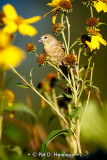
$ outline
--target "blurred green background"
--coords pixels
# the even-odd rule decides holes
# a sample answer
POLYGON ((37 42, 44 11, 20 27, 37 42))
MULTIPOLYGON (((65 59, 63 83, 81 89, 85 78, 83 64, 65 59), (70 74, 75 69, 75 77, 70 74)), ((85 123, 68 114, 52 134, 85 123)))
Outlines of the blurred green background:
MULTIPOLYGON (((50 0, 45 1, 43 0, 0 0, 0 9, 1 11, 3 5, 9 3, 13 5, 17 11, 17 13, 25 18, 27 18, 39 15, 43 17, 43 15, 50 11, 52 8, 47 6, 46 4, 52 1, 50 0)), ((73 7, 73 12, 69 14, 71 15, 69 17, 71 24, 71 43, 81 36, 81 35, 86 33, 85 28, 85 22, 90 16, 90 9, 85 6, 82 4, 82 0, 76 0, 72 3, 73 7)), ((37 49, 37 54, 43 53, 43 46, 40 42, 39 44, 38 41, 42 35, 47 34, 47 33, 52 34, 52 16, 53 12, 44 18, 40 21, 34 24, 33 24, 36 28, 38 30, 38 34, 37 35, 33 37, 23 36, 18 33, 16 38, 14 42, 14 45, 18 46, 23 49, 25 49, 26 44, 30 42, 32 42, 36 45, 37 49)), ((106 47, 101 45, 101 49, 97 52, 96 59, 94 74, 93 80, 95 85, 100 88, 101 96, 101 97, 104 102, 107 98, 107 92, 106 94, 107 86, 107 55, 107 51, 106 47)), ((33 82, 35 86, 44 78, 46 74, 52 72, 56 72, 51 67, 47 66, 43 67, 39 67, 37 63, 35 55, 26 53, 26 60, 22 62, 22 63, 17 69, 22 76, 26 77, 27 80, 29 80, 29 73, 32 67, 33 69, 33 82)), ((8 88, 12 90, 15 94, 15 100, 18 102, 28 103, 26 101, 25 94, 25 90, 16 86, 16 83, 21 82, 22 82, 20 78, 11 71, 8 71, 7 76, 7 81, 9 80, 10 82, 8 86, 8 88)), ((47 123, 48 119, 52 113, 51 114, 51 110, 48 107, 44 109, 43 113, 40 117, 42 124, 46 126, 46 127, 49 133, 50 132, 52 128, 51 129, 52 125, 54 129, 59 129, 59 125, 57 125, 57 119, 55 119, 51 126, 48 126, 47 123)), ((34 111, 35 111, 38 115, 41 108, 41 100, 34 92, 29 89, 30 96, 31 98, 34 111)), ((101 31, 101 33, 104 39, 107 40, 107 29, 106 25, 104 25, 100 27, 101 31)), ((107 13, 105 14, 101 14, 100 22, 104 22, 107 23, 107 13)), ((82 63, 87 63, 85 58, 82 55, 81 62, 82 63)), ((29 117, 27 117, 20 114, 20 119, 25 119, 29 117)), ((60 21, 60 15, 59 17, 58 15, 56 23, 60 21)), ((94 11, 97 19, 98 15, 94 10, 94 11)), ((78 48, 75 48, 76 52, 78 52, 78 48)))

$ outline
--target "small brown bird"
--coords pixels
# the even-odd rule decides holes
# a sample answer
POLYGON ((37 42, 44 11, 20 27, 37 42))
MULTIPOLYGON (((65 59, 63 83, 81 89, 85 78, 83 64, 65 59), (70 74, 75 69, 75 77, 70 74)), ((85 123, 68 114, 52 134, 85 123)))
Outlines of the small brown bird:
POLYGON ((45 34, 47 35, 43 35, 39 41, 40 43, 41 41, 44 45, 44 51, 47 57, 50 62, 56 65, 62 65, 63 60, 64 62, 65 56, 65 50, 61 42, 59 42, 56 38, 49 34, 45 34))

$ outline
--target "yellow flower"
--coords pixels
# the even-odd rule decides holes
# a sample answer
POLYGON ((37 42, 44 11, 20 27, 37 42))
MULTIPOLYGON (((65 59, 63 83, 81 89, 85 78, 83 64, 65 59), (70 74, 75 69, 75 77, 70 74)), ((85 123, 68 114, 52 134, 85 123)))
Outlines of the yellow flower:
POLYGON ((91 52, 95 49, 99 49, 100 47, 100 43, 101 43, 106 46, 107 44, 107 42, 103 39, 101 35, 92 35, 91 40, 91 42, 87 41, 86 42, 86 43, 90 49, 91 51, 91 52))
POLYGON ((7 33, 11 34, 17 31, 17 30, 23 35, 34 36, 37 32, 37 30, 32 26, 28 24, 30 24, 38 21, 42 18, 40 16, 36 16, 31 18, 25 19, 17 14, 17 13, 14 7, 10 4, 7 4, 3 6, 3 12, 5 16, 3 19, 4 24, 6 25, 3 30, 7 33))
POLYGON ((20 63, 25 57, 25 55, 23 51, 19 48, 15 46, 11 45, 11 37, 10 35, 5 33, 6 32, 0 31, 0 66, 2 66, 6 69, 10 68, 9 67, 8 63, 9 64, 12 65, 14 67, 18 66, 20 63))
MULTIPOLYGON (((15 96, 13 92, 11 90, 5 89, 3 92, 6 104, 8 104, 9 107, 12 107, 14 102, 15 96)), ((9 118, 14 118, 14 111, 11 111, 9 115, 11 117, 9 118)))
POLYGON ((49 14, 49 13, 54 12, 52 20, 53 24, 55 24, 56 19, 57 15, 57 11, 62 8, 62 12, 63 11, 69 10, 67 11, 71 10, 72 6, 70 0, 52 0, 52 3, 48 3, 47 5, 51 7, 54 7, 54 9, 49 12, 48 13, 44 15, 44 17, 49 14))
POLYGON ((96 1, 94 3, 94 7, 96 8, 97 12, 98 12, 102 11, 107 12, 107 1, 101 0, 96 1))
POLYGON ((11 107, 13 104, 15 97, 14 93, 10 90, 6 89, 5 88, 4 93, 5 98, 7 101, 9 106, 11 107))

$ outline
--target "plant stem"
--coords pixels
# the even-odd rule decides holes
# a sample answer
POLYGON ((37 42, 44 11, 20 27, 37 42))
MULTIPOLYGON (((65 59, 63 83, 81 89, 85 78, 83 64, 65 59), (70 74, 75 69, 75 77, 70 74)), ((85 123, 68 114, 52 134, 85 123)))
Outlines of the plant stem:
POLYGON ((70 41, 70 25, 67 15, 66 17, 68 30, 68 43, 67 52, 69 55, 69 51, 70 41))
POLYGON ((48 61, 47 63, 57 70, 57 71, 61 73, 61 74, 66 80, 70 86, 73 92, 74 89, 69 80, 61 70, 61 69, 57 67, 50 62, 48 61))
MULTIPOLYGON (((13 72, 19 76, 31 89, 42 98, 52 107, 63 120, 67 125, 71 131, 77 143, 78 148, 79 150, 79 144, 75 133, 72 128, 71 128, 69 124, 66 120, 56 108, 43 96, 33 87, 35 86, 33 86, 26 81, 13 67, 9 64, 10 68, 14 71, 13 72)), ((81 152, 79 151, 80 156, 81 154, 81 152)))
POLYGON ((0 100, 0 141, 1 143, 2 132, 2 128, 3 118, 3 114, 2 116, 3 112, 3 98, 2 93, 4 89, 5 85, 5 71, 3 70, 1 71, 0 72, 0 89, 1 93, 0 100))
POLYGON ((69 50, 71 50, 78 42, 79 41, 75 41, 70 47, 69 50))
MULTIPOLYGON (((66 51, 67 55, 68 54, 68 50, 66 38, 63 30, 62 30, 61 34, 62 32, 62 36, 63 38, 66 51)), ((62 12, 61 21, 62 26, 64 23, 64 19, 63 21, 64 16, 64 12, 63 14, 62 12)))
POLYGON ((77 92, 78 94, 79 86, 79 69, 80 57, 82 49, 80 46, 78 54, 78 64, 76 72, 77 70, 77 92))
POLYGON ((91 16, 92 18, 93 16, 93 10, 92 6, 90 6, 91 16))
POLYGON ((85 81, 87 77, 89 70, 92 57, 91 56, 88 60, 88 65, 86 73, 84 79, 82 83, 82 85, 78 98, 77 103, 78 103, 81 96, 82 92, 84 88, 85 81))
MULTIPOLYGON (((84 117, 87 109, 90 97, 91 91, 90 89, 89 91, 86 104, 85 108, 81 121, 80 128, 83 122, 84 117)), ((95 63, 93 61, 93 67, 92 65, 91 71, 90 82, 90 86, 91 86, 93 74, 94 67, 95 63)))
POLYGON ((0 103, 0 143, 1 141, 2 133, 2 129, 3 117, 2 115, 3 111, 3 103, 2 98, 1 96, 0 103))
POLYGON ((59 112, 49 101, 36 90, 35 87, 28 83, 16 70, 10 65, 9 65, 14 72, 16 74, 28 85, 31 89, 43 99, 56 111, 59 116, 63 119, 65 123, 69 126, 68 122, 66 120, 59 112))

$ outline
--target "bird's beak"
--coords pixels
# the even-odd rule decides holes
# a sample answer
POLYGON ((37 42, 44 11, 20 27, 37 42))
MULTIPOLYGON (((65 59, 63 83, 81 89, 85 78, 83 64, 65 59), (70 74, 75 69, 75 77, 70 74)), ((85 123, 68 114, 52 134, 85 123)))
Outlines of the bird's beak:
POLYGON ((43 42, 43 41, 42 37, 38 42, 43 42))

